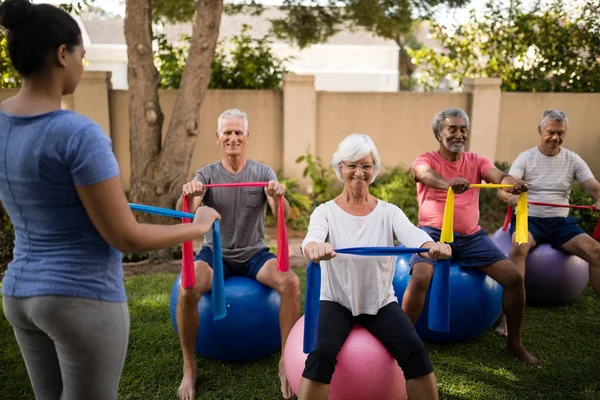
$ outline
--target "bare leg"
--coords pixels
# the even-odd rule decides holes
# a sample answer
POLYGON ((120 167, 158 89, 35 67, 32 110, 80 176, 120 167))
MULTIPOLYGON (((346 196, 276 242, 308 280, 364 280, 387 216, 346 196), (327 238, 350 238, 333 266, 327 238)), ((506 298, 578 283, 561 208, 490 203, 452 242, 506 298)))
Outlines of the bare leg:
POLYGON ((429 374, 418 378, 410 379, 406 381, 406 387, 408 398, 410 400, 438 400, 438 395, 436 379, 433 372, 429 374))
POLYGON ((282 354, 279 363, 279 377, 281 385, 281 391, 284 399, 289 399, 293 397, 293 392, 285 374, 283 359, 283 354, 288 336, 294 325, 300 317, 300 285, 298 277, 293 271, 283 272, 277 271, 277 263, 275 258, 266 262, 257 275, 257 281, 278 291, 281 297, 281 301, 279 319, 281 334, 282 345, 281 350, 282 354))
POLYGON ((412 275, 402 300, 402 308, 413 324, 414 326, 422 312, 424 306, 426 294, 433 274, 433 266, 424 262, 416 263, 413 267, 412 275))
POLYGON ((307 379, 303 377, 301 380, 299 390, 298 396, 298 400, 327 400, 329 393, 329 384, 327 384, 307 379))
POLYGON ((516 266, 509 260, 503 260, 479 269, 488 275, 493 279, 503 286, 503 309, 506 315, 508 335, 507 348, 508 352, 525 363, 541 367, 540 361, 530 354, 524 347, 522 343, 522 323, 525 306, 525 298, 524 279, 516 266))
POLYGON ((581 234, 576 236, 561 246, 561 248, 569 253, 577 255, 589 263, 589 273, 592 286, 598 295, 600 295, 600 243, 587 234, 581 234))
MULTIPOLYGON (((515 242, 515 234, 513 234, 513 241, 511 249, 509 254, 509 258, 517 267, 523 278, 525 277, 526 263, 526 259, 528 254, 531 249, 537 245, 531 234, 529 234, 528 241, 527 243, 520 244, 520 245, 515 242)), ((501 321, 495 330, 496 334, 507 337, 506 316, 503 312, 502 316, 501 321)))
POLYGON ((203 261, 196 261, 195 265, 196 287, 184 289, 180 286, 176 314, 177 324, 183 356, 183 378, 178 391, 179 398, 183 400, 193 400, 195 397, 195 388, 197 376, 197 368, 195 354, 196 339, 199 327, 199 320, 197 307, 201 296, 211 290, 213 270, 203 261))

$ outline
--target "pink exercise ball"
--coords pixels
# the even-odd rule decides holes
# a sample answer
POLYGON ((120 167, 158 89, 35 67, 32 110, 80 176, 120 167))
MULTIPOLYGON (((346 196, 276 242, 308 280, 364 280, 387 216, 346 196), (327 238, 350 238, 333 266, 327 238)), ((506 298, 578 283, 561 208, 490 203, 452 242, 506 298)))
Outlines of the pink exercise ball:
MULTIPOLYGON (((364 328, 358 324, 353 327, 351 332, 337 357, 337 364, 332 378, 328 400, 362 400, 366 399, 389 400, 406 400, 406 384, 403 372, 394 359, 380 341, 364 328)), ((297 395, 307 356, 303 351, 304 315, 295 324, 288 337, 284 351, 284 365, 287 377, 293 391, 297 395)))

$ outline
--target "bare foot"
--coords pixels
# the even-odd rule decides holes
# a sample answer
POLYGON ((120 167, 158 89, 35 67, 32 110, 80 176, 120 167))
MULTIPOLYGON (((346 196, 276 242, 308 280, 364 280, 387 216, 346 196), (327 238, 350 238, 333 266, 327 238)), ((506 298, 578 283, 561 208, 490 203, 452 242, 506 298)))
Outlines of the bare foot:
POLYGON ((279 365, 279 373, 278 373, 281 384, 281 389, 282 395, 284 399, 291 399, 294 395, 294 394, 290 385, 287 379, 287 378, 284 367, 283 358, 283 356, 280 360, 279 365))
POLYGON ((506 349, 508 353, 518 358, 523 362, 529 365, 533 365, 540 369, 541 369, 541 361, 536 358, 529 353, 522 345, 516 346, 507 345, 506 349))
POLYGON ((504 314, 503 314, 500 322, 496 328, 495 331, 495 333, 501 336, 507 337, 508 335, 508 331, 506 325, 506 318, 504 314))
POLYGON ((178 390, 178 395, 179 399, 184 400, 194 400, 195 396, 195 387, 197 376, 197 366, 192 370, 184 370, 184 375, 180 386, 178 390))

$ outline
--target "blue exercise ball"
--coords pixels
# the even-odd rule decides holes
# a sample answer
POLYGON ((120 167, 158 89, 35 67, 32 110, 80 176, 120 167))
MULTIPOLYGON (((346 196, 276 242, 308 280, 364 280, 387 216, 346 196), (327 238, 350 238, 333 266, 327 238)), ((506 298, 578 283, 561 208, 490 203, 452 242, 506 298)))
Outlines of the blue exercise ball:
MULTIPOLYGON (((225 293, 227 314, 225 318, 214 321, 212 309, 212 292, 205 293, 198 304, 199 321, 200 325, 196 342, 196 353, 205 357, 222 361, 244 361, 260 358, 281 349, 281 342, 279 322, 280 296, 276 291, 263 285, 255 280, 245 277, 232 277, 225 280, 225 293)), ((174 327, 177 332, 176 312, 181 276, 179 275, 174 283, 170 298, 170 307, 171 319, 174 327)))
MULTIPOLYGON (((495 320, 499 317, 502 310, 502 298, 503 288, 496 281, 474 268, 462 268, 455 262, 451 260, 450 275, 450 321, 449 332, 441 332, 433 331, 428 328, 429 303, 431 288, 431 283, 428 289, 423 310, 415 327, 418 334, 422 339, 439 342, 460 342, 469 340, 477 337, 491 327, 495 320)), ((400 303, 411 277, 409 262, 411 255, 407 254, 396 257, 395 273, 393 284, 396 295, 400 303)))

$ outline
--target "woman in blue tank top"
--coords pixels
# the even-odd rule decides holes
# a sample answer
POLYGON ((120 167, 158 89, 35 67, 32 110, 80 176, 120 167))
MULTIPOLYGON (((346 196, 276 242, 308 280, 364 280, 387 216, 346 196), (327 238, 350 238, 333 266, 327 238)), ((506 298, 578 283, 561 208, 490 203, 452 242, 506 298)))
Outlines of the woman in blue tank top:
POLYGON ((113 153, 110 139, 97 124, 79 114, 61 109, 61 97, 74 92, 83 73, 84 50, 80 30, 74 19, 65 12, 51 5, 33 5, 27 0, 5 0, 0 7, 0 25, 6 28, 10 59, 23 80, 19 93, 0 104, 0 199, 14 226, 16 239, 13 260, 9 265, 2 283, 2 303, 5 316, 13 327, 37 399, 115 399, 128 343, 129 317, 122 273, 121 252, 140 252, 167 248, 202 236, 220 216, 212 208, 201 207, 196 214, 195 223, 169 226, 137 224, 120 184, 118 165, 113 153))

